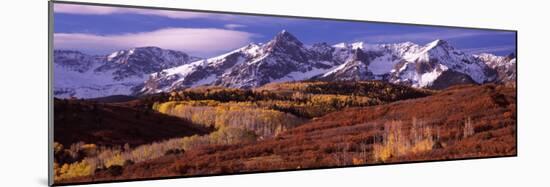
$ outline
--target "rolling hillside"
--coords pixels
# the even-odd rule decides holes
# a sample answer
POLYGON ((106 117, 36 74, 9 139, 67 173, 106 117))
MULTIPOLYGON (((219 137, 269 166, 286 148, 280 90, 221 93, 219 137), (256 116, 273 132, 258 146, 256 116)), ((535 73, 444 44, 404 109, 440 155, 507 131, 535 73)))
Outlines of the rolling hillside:
POLYGON ((517 150, 516 145, 516 101, 515 88, 501 85, 487 84, 479 86, 473 85, 452 87, 427 97, 406 100, 375 106, 351 108, 331 113, 284 132, 272 138, 252 143, 243 143, 228 145, 213 145, 186 151, 184 154, 168 155, 155 159, 123 167, 117 175, 104 171, 95 172, 93 178, 87 177, 73 178, 63 182, 94 181, 174 176, 190 176, 249 172, 359 165, 428 160, 438 160, 515 155, 517 150))

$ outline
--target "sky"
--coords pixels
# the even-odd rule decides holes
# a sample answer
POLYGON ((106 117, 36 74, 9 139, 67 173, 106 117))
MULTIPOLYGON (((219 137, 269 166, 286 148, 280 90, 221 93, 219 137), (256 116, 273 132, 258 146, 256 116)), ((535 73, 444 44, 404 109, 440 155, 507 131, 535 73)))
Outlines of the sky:
POLYGON ((515 32, 488 30, 456 28, 385 23, 295 18, 212 13, 187 11, 177 11, 84 5, 55 3, 54 8, 54 48, 77 50, 90 54, 108 54, 114 51, 136 47, 153 46, 182 51, 191 55, 201 57, 212 57, 239 48, 249 43, 266 43, 282 30, 286 30, 295 36, 306 45, 323 42, 334 44, 344 42, 348 43, 362 41, 375 44, 385 43, 411 42, 423 45, 437 39, 445 40, 457 49, 473 54, 482 53, 490 53, 498 55, 505 55, 515 52, 516 41, 515 32))

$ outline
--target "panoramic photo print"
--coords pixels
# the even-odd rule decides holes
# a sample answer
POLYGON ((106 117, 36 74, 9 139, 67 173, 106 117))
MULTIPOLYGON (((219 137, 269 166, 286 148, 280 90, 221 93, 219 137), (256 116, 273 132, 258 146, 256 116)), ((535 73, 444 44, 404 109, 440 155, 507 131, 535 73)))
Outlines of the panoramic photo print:
POLYGON ((388 23, 191 11, 64 3, 53 3, 51 40, 53 44, 50 64, 52 68, 53 140, 51 147, 54 185, 71 184, 280 171, 465 159, 513 156, 517 155, 516 31, 511 31, 388 23))

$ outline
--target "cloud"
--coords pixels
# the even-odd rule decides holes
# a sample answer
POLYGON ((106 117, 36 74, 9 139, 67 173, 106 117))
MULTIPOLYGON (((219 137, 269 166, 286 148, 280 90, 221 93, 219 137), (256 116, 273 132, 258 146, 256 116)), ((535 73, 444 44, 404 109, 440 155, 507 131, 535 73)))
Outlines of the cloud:
POLYGON ((116 50, 147 46, 155 46, 168 49, 179 50, 197 56, 206 57, 237 48, 250 43, 256 35, 252 33, 222 29, 208 28, 167 28, 149 32, 129 33, 113 35, 99 35, 80 33, 54 33, 54 48, 59 49, 72 49, 94 54, 106 54, 116 50))
POLYGON ((227 24, 223 26, 225 27, 225 28, 233 30, 234 29, 243 28, 247 27, 246 25, 236 24, 227 24))
POLYGON ((211 18, 222 19, 227 18, 231 15, 218 15, 207 13, 183 11, 157 10, 153 9, 133 8, 119 7, 101 6, 87 5, 65 4, 54 4, 54 12, 57 13, 78 14, 85 15, 100 15, 123 14, 135 14, 146 15, 159 16, 177 19, 207 18, 211 18))
POLYGON ((466 53, 474 54, 487 53, 509 52, 512 51, 512 52, 516 50, 516 47, 513 45, 503 45, 501 46, 495 46, 485 47, 473 48, 459 49, 462 51, 466 53))
MULTIPOLYGON (((201 18, 205 19, 227 21, 250 24, 262 25, 285 24, 300 22, 304 20, 280 17, 260 16, 246 15, 227 13, 214 13, 194 11, 172 10, 149 9, 145 8, 116 7, 110 6, 86 5, 68 4, 56 3, 54 6, 54 12, 59 13, 83 15, 102 15, 125 14, 133 14, 153 16, 158 16, 176 19, 194 19, 201 18)), ((246 25, 236 24, 227 24, 225 28, 232 29, 246 27, 246 25)))
POLYGON ((425 32, 410 33, 392 34, 385 34, 368 36, 362 37, 356 40, 371 42, 375 43, 392 42, 403 42, 407 41, 418 42, 429 42, 438 39, 448 40, 453 39, 472 37, 479 36, 487 35, 504 34, 514 34, 509 32, 479 31, 463 31, 459 30, 457 31, 447 31, 425 32))

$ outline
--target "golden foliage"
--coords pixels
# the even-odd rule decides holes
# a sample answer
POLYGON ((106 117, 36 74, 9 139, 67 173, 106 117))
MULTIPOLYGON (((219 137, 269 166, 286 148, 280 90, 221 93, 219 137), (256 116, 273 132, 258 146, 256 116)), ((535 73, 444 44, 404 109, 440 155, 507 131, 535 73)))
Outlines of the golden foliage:
POLYGON ((271 109, 259 107, 250 102, 238 102, 220 103, 206 100, 208 101, 198 101, 168 102, 159 104, 156 110, 159 112, 187 119, 195 123, 210 127, 210 125, 219 129, 226 127, 239 128, 251 131, 261 137, 269 137, 305 122, 305 120, 290 114, 271 109))
POLYGON ((408 134, 404 133, 402 129, 402 121, 392 121, 384 124, 385 131, 383 137, 383 142, 380 144, 376 144, 373 146, 374 152, 374 160, 382 162, 386 162, 390 159, 411 154, 417 154, 429 151, 431 151, 435 143, 435 141, 432 135, 432 128, 425 126, 422 122, 418 122, 415 117, 412 122, 412 126, 408 134))
POLYGON ((185 137, 181 140, 181 144, 183 149, 186 150, 194 149, 194 148, 210 144, 210 140, 209 142, 208 136, 202 136, 194 135, 190 137, 185 137))
POLYGON ((76 177, 91 175, 97 169, 102 169, 109 168, 113 166, 124 166, 129 161, 136 163, 161 157, 165 155, 168 150, 191 150, 205 145, 222 144, 235 144, 255 141, 257 137, 255 133, 246 129, 231 127, 221 127, 216 131, 208 135, 200 136, 196 135, 188 137, 179 138, 175 138, 160 142, 156 142, 139 146, 133 149, 128 146, 108 148, 104 147, 97 148, 97 146, 92 144, 84 144, 83 141, 71 146, 74 147, 90 149, 93 148, 99 153, 93 155, 89 155, 82 161, 69 164, 64 164, 60 167, 58 165, 53 168, 56 174, 56 180, 61 180, 76 177))
POLYGON ((110 158, 106 160, 104 165, 107 169, 108 168, 112 166, 123 166, 123 165, 125 161, 122 156, 121 153, 118 153, 116 154, 110 158))
POLYGON ((84 161, 77 162, 70 164, 62 164, 64 165, 59 168, 60 167, 54 167, 55 174, 55 180, 61 180, 69 178, 79 177, 84 176, 88 176, 93 174, 95 169, 95 165, 93 164, 88 160, 82 160, 84 161))
POLYGON ((54 149, 54 153, 58 153, 64 150, 64 149, 63 145, 57 142, 54 142, 54 147, 53 145, 54 149))

